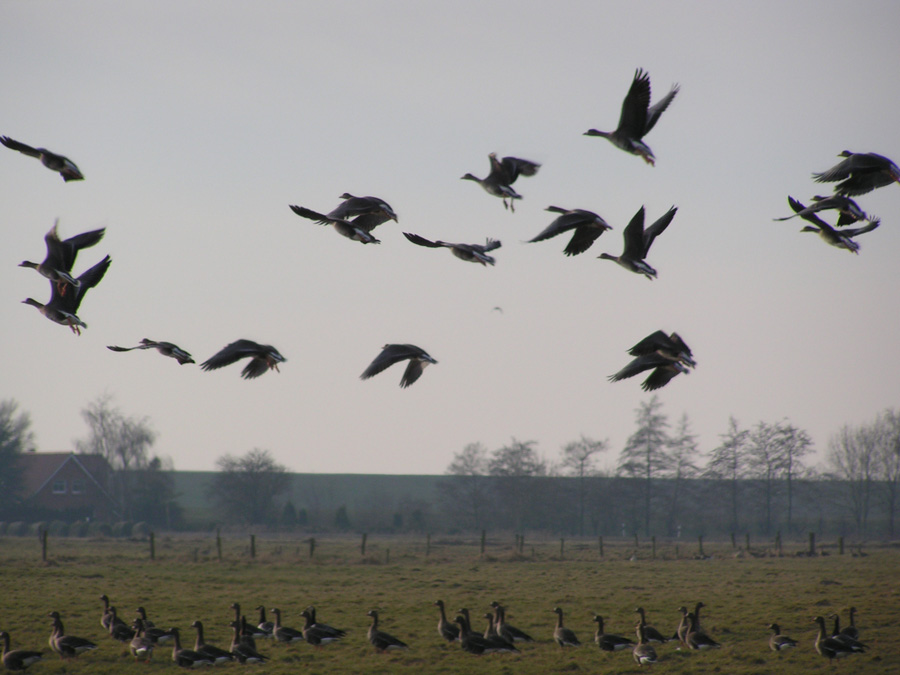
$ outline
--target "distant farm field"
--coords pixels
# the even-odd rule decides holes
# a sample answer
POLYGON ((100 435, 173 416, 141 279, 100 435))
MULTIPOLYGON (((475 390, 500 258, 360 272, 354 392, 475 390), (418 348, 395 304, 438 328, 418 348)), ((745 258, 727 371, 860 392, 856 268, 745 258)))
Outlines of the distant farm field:
POLYGON ((149 541, 50 539, 44 563, 38 538, 0 538, 0 628, 11 633, 13 648, 45 649, 45 658, 29 672, 111 674, 175 671, 170 649, 159 647, 150 666, 131 662, 125 647, 102 632, 99 623, 102 593, 107 593, 122 617, 130 620, 141 605, 158 626, 180 626, 184 642, 194 643, 191 622, 200 618, 206 627, 206 641, 226 648, 230 640, 231 603, 238 602, 255 623, 257 605, 281 608, 284 625, 302 629, 301 610, 313 603, 321 620, 350 632, 342 642, 318 650, 304 643, 287 646, 260 641, 258 649, 272 659, 264 666, 227 665, 219 668, 266 673, 605 673, 640 672, 628 652, 604 653, 593 643, 593 614, 603 615, 607 631, 633 637, 636 606, 644 606, 649 621, 664 633, 674 633, 680 606, 704 602, 703 628, 724 646, 719 650, 701 653, 679 651, 674 642, 656 647, 661 660, 653 669, 669 673, 900 673, 900 549, 888 546, 866 548, 865 554, 796 556, 803 546, 785 547, 784 557, 737 555, 730 541, 704 544, 708 559, 696 559, 693 551, 661 546, 654 557, 648 545, 635 552, 634 541, 606 542, 602 559, 596 541, 527 540, 520 555, 510 541, 489 541, 483 557, 478 539, 435 539, 426 545, 425 538, 370 538, 363 557, 358 537, 328 538, 317 542, 311 558, 309 540, 258 539, 251 559, 249 537, 223 538, 221 561, 214 536, 156 536, 154 561, 149 558, 149 541), (521 646, 521 655, 494 654, 476 658, 441 640, 436 632, 438 598, 445 600, 449 613, 467 606, 480 632, 492 599, 507 605, 509 622, 532 635, 538 642, 521 646), (869 651, 832 666, 815 652, 813 616, 838 612, 845 623, 850 605, 857 607, 857 624, 869 651), (48 650, 49 611, 60 611, 68 633, 95 640, 101 648, 66 664, 48 650), (409 643, 409 651, 378 655, 366 639, 368 609, 379 610, 382 629, 409 643), (555 606, 563 607, 566 622, 584 643, 580 649, 560 649, 551 639, 555 606), (774 622, 801 644, 792 654, 769 651, 767 625, 774 622))

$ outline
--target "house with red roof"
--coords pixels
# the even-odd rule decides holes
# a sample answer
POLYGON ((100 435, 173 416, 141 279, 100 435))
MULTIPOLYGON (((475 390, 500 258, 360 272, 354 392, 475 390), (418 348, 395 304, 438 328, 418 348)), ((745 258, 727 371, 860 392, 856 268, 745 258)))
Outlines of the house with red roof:
POLYGON ((61 520, 89 519, 97 521, 112 521, 118 519, 119 507, 111 492, 112 469, 105 458, 97 454, 77 454, 70 452, 56 452, 48 453, 31 452, 18 455, 22 483, 19 495, 25 505, 43 513, 42 518, 46 518, 46 512, 53 512, 61 520))

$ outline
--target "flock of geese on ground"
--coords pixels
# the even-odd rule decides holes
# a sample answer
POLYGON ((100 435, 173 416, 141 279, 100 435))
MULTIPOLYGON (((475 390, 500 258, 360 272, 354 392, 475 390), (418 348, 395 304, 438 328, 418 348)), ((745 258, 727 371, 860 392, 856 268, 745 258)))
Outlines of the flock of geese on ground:
MULTIPOLYGON (((811 223, 802 232, 815 232, 829 244, 858 254, 859 245, 853 238, 879 227, 880 221, 867 215, 852 198, 900 180, 900 168, 882 154, 843 152, 841 162, 824 172, 812 174, 816 182, 838 182, 832 196, 815 196, 810 207, 789 196, 789 204, 795 214, 774 220, 785 220, 799 216, 811 223), (834 227, 818 215, 827 210, 838 210, 839 218, 834 227), (855 229, 846 226, 864 220, 869 223, 855 229)), ((21 266, 34 268, 51 282, 51 298, 45 305, 29 297, 23 302, 35 306, 46 318, 71 328, 77 334, 86 326, 77 313, 86 292, 101 281, 111 262, 109 255, 76 278, 71 275, 77 251, 96 245, 104 235, 102 228, 60 241, 56 224, 45 237, 47 256, 41 264, 25 261, 21 266)), ((655 156, 644 140, 680 91, 676 83, 662 99, 651 105, 650 77, 638 68, 624 100, 617 128, 610 132, 589 129, 584 135, 605 138, 618 148, 655 165, 655 156)), ((654 390, 696 365, 686 344, 677 334, 657 331, 629 351, 636 359, 608 379, 616 381, 652 371, 641 387, 646 391, 654 390)), ((381 198, 344 193, 337 207, 325 214, 296 204, 289 207, 297 215, 334 228, 340 235, 364 244, 380 244, 373 234, 374 228, 398 217, 392 207, 381 198)), ((655 280, 657 272, 646 260, 652 243, 667 229, 678 209, 674 207, 645 228, 645 211, 642 205, 623 231, 624 247, 619 256, 602 253, 597 257, 613 261, 630 272, 655 280)), ((568 257, 584 253, 611 226, 599 215, 589 210, 551 206, 546 209, 558 216, 528 243, 542 241, 571 231, 571 239, 563 251, 568 257)), ((505 208, 515 211, 515 201, 522 198, 513 185, 519 177, 534 176, 540 167, 539 163, 511 156, 500 158, 490 153, 490 173, 481 179, 468 172, 461 178, 478 183, 488 194, 502 199, 505 208)), ((202 370, 215 370, 249 358, 241 374, 246 379, 256 378, 287 360, 275 347, 244 339, 232 342, 201 364, 202 370)), ((438 362, 423 349, 411 344, 387 344, 360 376, 364 380, 399 362, 409 360, 400 385, 406 388, 416 381, 427 365, 438 362)), ((488 254, 502 246, 500 241, 488 238, 485 244, 451 243, 404 231, 405 239, 418 246, 448 249, 461 260, 494 266, 495 258, 488 254)), ((84 180, 84 176, 72 160, 43 148, 35 148, 3 135, 0 143, 13 150, 38 159, 49 169, 59 173, 66 182, 84 180)), ((154 349, 182 364, 195 363, 190 354, 173 343, 144 339, 134 347, 108 346, 113 351, 154 349)))
MULTIPOLYGON (((228 650, 205 642, 203 622, 195 619, 190 626, 197 632, 193 650, 182 646, 180 631, 177 627, 166 629, 156 627, 143 607, 138 607, 132 624, 125 623, 105 594, 100 596, 104 606, 99 623, 110 636, 127 647, 135 661, 150 661, 156 648, 171 643, 171 658, 179 666, 192 668, 236 661, 243 664, 264 663, 269 659, 257 650, 257 640, 271 639, 276 643, 287 644, 305 642, 318 649, 347 637, 347 631, 317 621, 315 606, 308 607, 299 614, 306 622, 301 630, 282 625, 282 611, 277 608, 269 609, 270 621, 264 605, 256 606, 259 616, 258 624, 248 622, 238 603, 233 603, 234 618, 229 624, 233 637, 228 650)), ((674 641, 684 649, 703 651, 722 646, 701 628, 700 611, 705 605, 699 601, 692 612, 680 606, 680 621, 672 634, 662 633, 647 622, 644 608, 638 607, 634 612, 640 616, 635 625, 636 640, 606 632, 603 617, 595 614, 592 621, 598 624, 593 638, 600 650, 608 652, 629 651, 638 665, 653 665, 659 660, 655 646, 674 641)), ((438 635, 449 643, 458 643, 463 651, 476 655, 492 653, 521 653, 517 645, 537 642, 532 637, 506 621, 506 607, 495 601, 491 603, 491 611, 482 614, 487 623, 484 633, 473 631, 469 609, 460 609, 452 622, 447 619, 444 602, 439 599, 433 603, 439 610, 438 635)), ((814 644, 817 652, 830 660, 864 652, 868 647, 859 641, 859 631, 855 624, 855 607, 850 607, 848 626, 841 629, 839 615, 833 614, 834 628, 830 635, 826 632, 825 617, 814 618, 819 630, 814 644)), ((91 640, 66 633, 60 614, 54 611, 49 613, 51 621, 50 647, 63 659, 72 659, 99 647, 91 640)), ((42 660, 43 652, 22 649, 10 650, 10 633, 0 630, 3 642, 2 663, 8 670, 23 670, 42 660)), ((372 619, 366 636, 378 653, 409 649, 405 642, 379 629, 379 614, 375 609, 366 613, 372 619)), ((555 606, 556 621, 551 637, 561 648, 578 647, 582 644, 573 630, 564 624, 563 609, 555 606)), ((771 650, 778 652, 798 647, 798 642, 782 633, 777 622, 767 626, 772 632, 767 644, 771 650)))

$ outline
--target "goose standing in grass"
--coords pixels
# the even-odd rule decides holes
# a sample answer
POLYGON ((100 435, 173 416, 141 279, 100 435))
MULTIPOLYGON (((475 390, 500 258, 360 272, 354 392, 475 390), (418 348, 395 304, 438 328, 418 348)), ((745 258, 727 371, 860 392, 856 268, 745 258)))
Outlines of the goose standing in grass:
POLYGON ((83 180, 84 176, 74 162, 62 155, 50 151, 44 148, 35 148, 5 136, 0 136, 0 142, 9 149, 17 151, 31 157, 38 158, 45 167, 53 171, 58 172, 65 182, 83 180))
POLYGON ((685 642, 690 649, 703 651, 721 647, 719 643, 714 640, 700 628, 698 617, 693 613, 688 613, 687 618, 689 626, 685 638, 685 642))
POLYGON ((458 626, 447 620, 445 612, 445 606, 443 601, 439 599, 433 603, 439 610, 439 620, 437 626, 438 633, 441 637, 449 642, 454 642, 460 640, 460 630, 458 626))
POLYGON ((455 623, 459 626, 459 630, 461 649, 471 654, 478 655, 492 652, 497 650, 483 636, 471 630, 471 626, 467 614, 469 613, 461 611, 455 618, 455 623))
POLYGON ((769 624, 769 629, 773 632, 769 639, 769 645, 771 650, 776 652, 792 648, 797 646, 797 641, 785 635, 781 634, 781 629, 778 623, 769 624))
POLYGON ((59 613, 55 611, 48 613, 52 620, 52 626, 51 635, 49 641, 50 647, 64 659, 74 658, 83 653, 89 651, 96 649, 97 645, 91 641, 84 638, 65 634, 64 627, 59 613))
POLYGON ((82 233, 64 240, 60 239, 58 233, 58 218, 51 229, 44 237, 46 252, 44 260, 40 263, 36 263, 26 260, 20 263, 19 266, 34 269, 47 279, 57 284, 57 288, 61 295, 65 295, 67 285, 78 287, 81 283, 70 275, 79 250, 96 245, 103 237, 105 233, 105 228, 82 233))
POLYGON ((580 209, 566 209, 556 206, 549 206, 544 210, 561 214, 537 235, 526 243, 531 243, 546 240, 568 231, 573 231, 572 237, 564 250, 565 255, 572 256, 583 253, 607 230, 613 229, 601 216, 591 211, 580 209))
POLYGON ((813 177, 816 182, 831 182, 842 181, 834 189, 835 193, 852 197, 862 195, 895 182, 900 182, 900 167, 888 158, 875 153, 854 153, 845 149, 837 156, 845 158, 836 165, 821 173, 814 173, 813 177))
MULTIPOLYGON (((832 195, 830 196, 816 196, 812 197, 813 204, 805 207, 800 211, 785 217, 774 218, 775 221, 786 221, 798 216, 803 217, 810 214, 826 210, 836 210, 840 213, 836 227, 843 227, 862 220, 871 220, 854 200, 844 195, 832 195)), ((793 198, 789 196, 789 204, 793 198)))
POLYGON ((633 657, 639 666, 656 664, 658 659, 655 649, 649 642, 646 633, 648 626, 647 627, 641 619, 636 626, 636 632, 638 637, 638 641, 633 650, 633 657))
POLYGON ((206 643, 204 637, 204 630, 202 622, 199 619, 192 622, 191 627, 196 629, 197 636, 195 642, 194 651, 212 660, 214 664, 220 664, 233 660, 234 658, 231 652, 206 643))
POLYGON ((663 635, 655 628, 646 621, 645 611, 643 607, 639 607, 634 611, 640 615, 639 625, 643 630, 643 640, 648 643, 665 643, 671 640, 663 635))
POLYGON ((375 647, 377 653, 383 653, 396 650, 404 650, 408 649, 408 645, 395 637, 385 632, 378 629, 379 616, 377 610, 369 610, 366 615, 372 618, 372 623, 367 632, 368 641, 375 647))
POLYGON ((680 642, 682 646, 687 647, 686 639, 686 635, 690 625, 688 621, 688 611, 685 606, 681 606, 678 610, 681 616, 675 632, 675 638, 680 642))
POLYGON ((483 637, 491 647, 492 651, 499 653, 520 653, 512 641, 507 639, 498 633, 494 621, 494 613, 487 612, 482 615, 488 622, 483 637))
POLYGON ((103 604, 103 610, 101 614, 100 625, 107 631, 109 631, 110 626, 113 621, 124 624, 125 622, 114 615, 110 610, 110 602, 108 597, 105 593, 99 597, 103 604))
POLYGON ((832 663, 835 658, 842 658, 854 654, 858 652, 835 638, 827 636, 824 617, 818 615, 813 621, 818 624, 819 628, 815 642, 815 649, 820 655, 828 658, 832 663))
POLYGON ((194 650, 181 647, 179 629, 174 627, 169 630, 173 634, 174 643, 172 655, 172 659, 177 665, 187 668, 193 668, 214 665, 214 660, 194 650))
POLYGON ((560 607, 555 607, 552 611, 557 614, 557 619, 553 634, 554 639, 560 647, 579 647, 581 644, 575 633, 570 629, 564 626, 563 611, 560 607))
POLYGON ((257 624, 257 629, 263 633, 268 637, 272 637, 275 625, 272 621, 267 619, 265 607, 264 605, 259 605, 255 608, 259 613, 259 620, 257 624))
POLYGON ((450 249, 453 255, 465 261, 479 263, 485 266, 495 264, 495 258, 486 253, 501 247, 501 241, 488 238, 484 245, 476 244, 449 243, 441 241, 432 241, 413 233, 404 232, 404 236, 411 242, 420 246, 435 248, 446 247, 450 249))
POLYGON ((174 358, 181 365, 195 363, 190 353, 182 349, 173 343, 162 341, 156 341, 145 338, 141 340, 139 345, 133 347, 107 346, 108 349, 117 352, 125 352, 133 350, 138 350, 155 349, 164 356, 174 358))
POLYGON ((515 211, 514 200, 523 198, 511 186, 520 175, 525 177, 534 176, 537 172, 541 165, 531 161, 509 156, 499 159, 495 153, 490 153, 489 158, 491 166, 491 172, 485 178, 481 179, 470 173, 463 175, 460 179, 471 180, 478 183, 487 193, 502 199, 504 206, 512 212, 515 211))
POLYGON ((849 609, 849 625, 841 629, 840 633, 856 640, 859 640, 859 631, 855 624, 855 620, 856 608, 852 606, 849 609))
POLYGON ((245 616, 241 614, 241 605, 236 602, 231 604, 230 608, 235 611, 235 621, 239 625, 241 640, 249 647, 255 651, 256 645, 255 639, 258 637, 262 639, 273 636, 272 635, 257 627, 249 625, 246 620, 245 616))
POLYGON ((255 379, 270 370, 279 371, 278 364, 287 361, 277 349, 270 345, 263 345, 247 339, 241 339, 227 345, 200 365, 201 369, 205 371, 209 371, 228 366, 244 358, 251 358, 242 371, 240 376, 244 379, 255 379))
POLYGON ((155 644, 166 644, 173 639, 171 632, 157 627, 147 616, 146 610, 143 606, 139 606, 136 610, 143 626, 143 634, 155 644))
POLYGON ((413 384, 422 374, 425 367, 430 364, 434 364, 438 362, 421 348, 411 344, 385 344, 380 353, 371 363, 360 376, 360 379, 366 380, 398 362, 409 359, 409 362, 401 379, 400 386, 406 388, 413 384))
POLYGON ((256 651, 255 647, 244 641, 246 637, 242 635, 242 625, 241 621, 234 620, 230 625, 233 630, 233 635, 232 642, 230 646, 232 656, 242 664, 251 663, 263 663, 269 659, 256 651))
POLYGON ((82 328, 87 328, 87 324, 82 321, 77 315, 78 309, 87 291, 97 285, 103 278, 111 262, 111 258, 107 255, 104 259, 80 275, 77 280, 79 285, 64 294, 55 283, 51 282, 51 298, 47 304, 42 304, 29 297, 23 303, 36 307, 46 318, 61 325, 68 326, 75 334, 80 335, 82 328))
POLYGON ((841 630, 839 615, 835 613, 829 616, 834 620, 834 626, 831 637, 837 640, 855 652, 864 652, 868 647, 867 645, 852 637, 848 634, 841 630))
MULTIPOLYGON (((876 229, 881 224, 879 219, 872 220, 866 225, 859 228, 848 228, 837 230, 827 223, 814 213, 807 212, 801 217, 814 225, 805 227, 800 231, 817 233, 823 241, 835 247, 847 250, 852 253, 858 254, 860 245, 852 239, 859 235, 876 229)), ((789 197, 789 203, 792 209, 799 215, 807 210, 805 206, 793 197, 789 197)))
POLYGON ((511 642, 534 642, 533 638, 525 632, 510 624, 506 620, 506 608, 494 600, 491 604, 495 612, 495 623, 497 631, 504 638, 511 642))
POLYGON ((631 86, 623 102, 618 126, 613 132, 606 132, 591 128, 583 135, 603 137, 610 141, 614 146, 627 152, 642 157, 649 165, 655 165, 655 156, 642 138, 652 130, 661 115, 671 103, 679 91, 679 84, 674 84, 668 94, 651 106, 651 91, 649 74, 639 68, 635 73, 631 86))
POLYGON ((135 630, 126 624, 118 618, 115 606, 110 606, 109 611, 111 618, 109 629, 109 633, 112 638, 128 645, 135 636, 135 630))
POLYGON ((365 244, 379 244, 381 241, 376 238, 360 224, 358 226, 355 221, 350 221, 314 211, 305 207, 294 205, 288 205, 295 214, 304 218, 312 220, 322 225, 331 225, 338 233, 347 238, 365 244))
POLYGON ((141 618, 137 618, 132 625, 134 632, 134 636, 129 643, 129 649, 135 661, 142 660, 149 663, 152 657, 152 653, 155 646, 154 641, 146 635, 147 626, 141 618))
POLYGON ((603 252, 598 258, 614 261, 622 267, 631 272, 642 275, 651 280, 657 277, 657 271, 647 263, 645 259, 654 240, 668 227, 677 211, 677 207, 672 207, 649 227, 644 228, 645 210, 642 206, 623 231, 624 248, 622 254, 617 257, 603 252))
POLYGON ((0 640, 2 640, 2 652, 0 652, 0 659, 7 670, 16 671, 25 670, 32 665, 42 660, 42 653, 38 651, 20 649, 14 650, 10 650, 10 634, 6 631, 0 631, 0 640))
POLYGON ((274 627, 272 635, 277 642, 286 643, 286 644, 304 641, 304 636, 302 631, 281 625, 281 610, 278 608, 273 608, 269 611, 275 615, 274 627))
POLYGON ((594 615, 593 621, 597 623, 597 627, 594 639, 601 650, 610 652, 615 651, 620 651, 626 649, 633 649, 635 642, 628 638, 614 634, 609 634, 605 632, 604 625, 604 621, 601 615, 594 615))
POLYGON ((309 605, 305 610, 310 616, 313 625, 319 630, 330 636, 333 636, 337 638, 342 638, 348 635, 346 631, 318 621, 317 616, 316 609, 313 605, 309 605))
POLYGON ((304 628, 302 630, 302 635, 306 642, 318 648, 333 642, 339 641, 341 637, 331 632, 316 624, 313 614, 307 609, 301 611, 301 615, 306 620, 304 628))

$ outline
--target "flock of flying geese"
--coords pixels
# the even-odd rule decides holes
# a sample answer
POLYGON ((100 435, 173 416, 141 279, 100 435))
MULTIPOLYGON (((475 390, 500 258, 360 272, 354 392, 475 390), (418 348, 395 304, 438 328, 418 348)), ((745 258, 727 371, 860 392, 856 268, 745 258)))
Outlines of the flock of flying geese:
MULTIPOLYGON (((236 661, 243 664, 264 663, 269 659, 257 650, 257 640, 270 639, 282 644, 305 642, 317 648, 342 640, 348 632, 317 621, 315 606, 308 607, 299 614, 306 622, 301 630, 282 625, 282 611, 277 608, 269 609, 274 620, 268 620, 265 605, 256 606, 260 620, 253 626, 241 612, 241 605, 233 602, 234 618, 229 625, 233 638, 228 650, 206 642, 203 623, 196 619, 190 626, 197 632, 193 650, 182 646, 179 628, 161 629, 151 621, 143 607, 137 607, 135 618, 130 625, 121 619, 105 594, 100 596, 103 606, 100 622, 105 632, 127 647, 135 661, 149 662, 156 647, 171 644, 171 658, 179 666, 192 668, 236 661)), ((703 651, 722 647, 700 626, 700 611, 704 604, 698 601, 692 613, 680 606, 681 618, 673 634, 663 634, 647 622, 644 608, 638 607, 635 611, 639 618, 635 625, 636 640, 606 632, 602 615, 593 615, 593 621, 598 625, 593 637, 600 650, 608 652, 630 651, 635 662, 642 666, 659 662, 655 646, 675 641, 684 649, 703 651)), ((452 622, 447 619, 444 602, 439 599, 433 603, 439 610, 438 635, 449 643, 458 643, 463 651, 477 655, 492 653, 521 653, 517 645, 536 642, 532 637, 506 621, 506 607, 495 601, 490 604, 492 610, 482 615, 488 622, 483 634, 472 630, 469 609, 460 609, 452 622)), ((859 631, 855 624, 855 607, 849 609, 849 625, 841 629, 839 615, 833 614, 834 628, 831 635, 827 634, 824 617, 814 618, 819 630, 814 644, 817 652, 830 660, 864 652, 868 647, 859 641, 859 631)), ((50 648, 66 661, 99 647, 91 640, 66 633, 60 614, 54 610, 47 615, 51 618, 50 648)), ((10 670, 23 670, 42 660, 42 651, 18 649, 10 650, 10 633, 1 631, 3 665, 10 670)), ((379 615, 375 609, 366 613, 372 619, 366 637, 379 653, 409 649, 405 642, 379 629, 379 615)), ((573 630, 564 625, 563 610, 556 606, 552 611, 558 616, 551 637, 561 648, 578 647, 582 644, 573 630)), ((777 623, 768 626, 772 633, 767 644, 772 651, 780 652, 797 647, 798 642, 782 633, 777 623)))
MULTIPOLYGON (((811 223, 801 230, 816 233, 829 244, 858 254, 859 244, 853 238, 879 227, 880 220, 868 217, 852 198, 900 180, 900 167, 879 154, 844 151, 842 161, 827 171, 812 174, 816 182, 839 182, 832 196, 815 196, 810 207, 789 196, 793 215, 774 220, 787 220, 797 215, 811 223), (827 210, 838 210, 839 218, 834 227, 818 215, 827 210), (869 221, 858 229, 845 227, 862 220, 869 221)), ((102 280, 112 260, 107 256, 76 278, 71 271, 79 250, 97 245, 105 231, 101 229, 60 240, 56 224, 45 237, 47 255, 42 263, 22 262, 21 266, 34 268, 51 282, 51 298, 45 305, 29 297, 24 303, 35 306, 46 318, 71 328, 77 335, 86 326, 77 313, 85 294, 102 280)), ((655 166, 655 156, 644 140, 680 91, 676 83, 662 99, 651 105, 650 75, 638 68, 622 105, 618 126, 611 132, 589 129, 584 135, 605 138, 619 149, 638 156, 655 166)), ((608 379, 615 382, 651 370, 641 387, 646 391, 655 390, 696 365, 689 348, 677 334, 658 331, 637 343, 629 352, 635 359, 608 379)), ((302 206, 289 205, 294 214, 334 228, 340 235, 364 244, 380 244, 373 234, 374 228, 398 217, 390 205, 378 197, 342 194, 340 203, 326 214, 302 206)), ((623 231, 624 247, 619 256, 602 253, 597 257, 615 262, 625 269, 653 280, 658 272, 645 260, 654 241, 666 230, 678 210, 675 206, 645 228, 645 211, 642 205, 623 231)), ((563 252, 568 256, 583 254, 611 226, 594 211, 550 206, 546 210, 558 216, 528 243, 546 240, 567 232, 573 233, 563 252)), ((513 185, 519 177, 535 176, 541 165, 516 157, 499 157, 489 154, 490 173, 482 179, 467 172, 461 179, 476 181, 488 194, 502 199, 505 208, 515 211, 515 201, 522 198, 513 185)), ((241 374, 244 379, 254 379, 287 360, 275 347, 243 339, 232 342, 201 364, 202 370, 215 370, 249 358, 241 374)), ((405 388, 417 381, 426 366, 438 362, 423 349, 411 344, 387 344, 360 376, 366 380, 398 362, 409 361, 399 385, 405 388)), ((488 254, 502 246, 500 241, 488 238, 484 244, 450 243, 404 231, 407 241, 428 248, 448 248, 459 259, 484 265, 495 265, 495 258, 488 254)), ((85 179, 72 160, 43 148, 35 148, 2 135, 0 143, 13 150, 38 159, 49 169, 59 173, 66 182, 85 179)), ((154 349, 182 364, 195 363, 190 354, 173 343, 144 339, 134 347, 108 346, 113 351, 154 349)))

